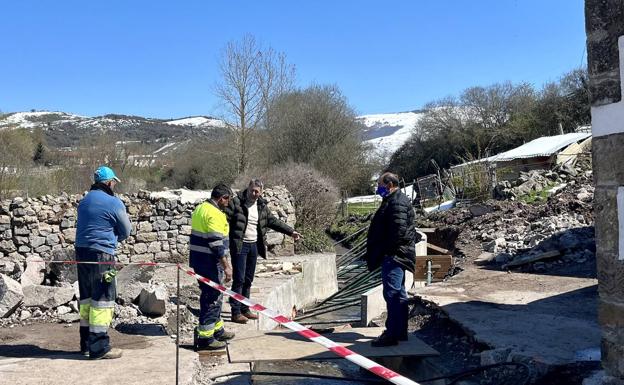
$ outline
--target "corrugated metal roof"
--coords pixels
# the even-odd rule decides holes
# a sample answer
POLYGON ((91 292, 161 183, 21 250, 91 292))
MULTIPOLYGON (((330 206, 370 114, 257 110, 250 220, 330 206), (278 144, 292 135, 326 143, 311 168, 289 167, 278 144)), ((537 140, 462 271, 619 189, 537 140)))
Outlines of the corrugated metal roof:
POLYGON ((542 137, 531 141, 511 150, 492 156, 478 160, 469 162, 454 167, 458 167, 483 162, 493 162, 510 161, 516 159, 524 159, 529 158, 551 156, 566 147, 572 144, 590 137, 592 133, 570 133, 566 134, 546 137, 542 137))

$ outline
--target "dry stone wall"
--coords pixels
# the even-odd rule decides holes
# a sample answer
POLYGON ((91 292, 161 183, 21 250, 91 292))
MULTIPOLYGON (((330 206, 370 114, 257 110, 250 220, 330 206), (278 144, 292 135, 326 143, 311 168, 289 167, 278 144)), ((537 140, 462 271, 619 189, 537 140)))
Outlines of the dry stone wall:
MULTIPOLYGON (((43 273, 35 261, 42 259, 46 260, 73 259, 76 230, 76 210, 82 195, 65 195, 58 196, 45 196, 37 198, 18 198, 0 202, 0 273, 21 281, 22 277, 33 284, 42 284, 44 279, 52 281, 47 284, 54 284, 56 280, 66 282, 75 281, 75 269, 68 266, 55 265, 43 273)), ((186 202, 179 198, 156 198, 146 191, 142 191, 135 195, 119 196, 127 207, 133 227, 131 236, 118 246, 117 255, 120 262, 188 262, 189 238, 191 231, 190 220, 192 212, 198 202, 186 202)), ((295 223, 295 211, 292 196, 283 186, 265 190, 264 196, 272 213, 292 227, 295 223)), ((290 238, 270 231, 267 242, 270 253, 281 255, 293 253, 293 244, 290 238)))

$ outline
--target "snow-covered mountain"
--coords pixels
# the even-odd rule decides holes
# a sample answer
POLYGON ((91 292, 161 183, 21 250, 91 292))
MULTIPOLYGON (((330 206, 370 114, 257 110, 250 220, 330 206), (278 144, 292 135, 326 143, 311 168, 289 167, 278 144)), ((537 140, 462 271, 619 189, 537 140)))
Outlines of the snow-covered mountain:
POLYGON ((366 126, 365 137, 366 142, 371 144, 376 151, 381 154, 389 155, 398 150, 400 146, 408 140, 422 116, 424 112, 401 112, 399 113, 375 114, 359 116, 357 119, 366 126))
POLYGON ((181 126, 204 127, 225 127, 225 122, 219 119, 203 116, 196 116, 194 117, 190 117, 173 120, 165 121, 166 124, 181 126))
POLYGON ((207 116, 186 117, 181 119, 159 119, 113 114, 94 117, 90 117, 55 111, 37 111, 35 112, 19 112, 0 115, 0 130, 5 129, 24 128, 32 130, 37 129, 43 130, 48 144, 54 147, 72 147, 78 145, 81 140, 107 132, 114 132, 119 137, 119 141, 128 142, 153 143, 174 142, 179 143, 198 136, 214 135, 226 128, 223 121, 207 116))
MULTIPOLYGON (((119 142, 133 142, 154 143, 155 154, 161 155, 174 151, 197 135, 213 135, 218 132, 225 130, 226 126, 222 120, 207 116, 194 116, 175 119, 159 119, 113 114, 95 117, 90 117, 55 111, 38 111, 34 112, 19 112, 0 115, 0 130, 15 128, 40 129, 44 131, 48 144, 54 147, 70 147, 78 145, 83 138, 109 131, 119 133, 119 142)), ((390 155, 408 140, 423 112, 402 112, 396 113, 363 115, 356 119, 366 126, 365 141, 373 146, 376 152, 386 156, 390 155)))

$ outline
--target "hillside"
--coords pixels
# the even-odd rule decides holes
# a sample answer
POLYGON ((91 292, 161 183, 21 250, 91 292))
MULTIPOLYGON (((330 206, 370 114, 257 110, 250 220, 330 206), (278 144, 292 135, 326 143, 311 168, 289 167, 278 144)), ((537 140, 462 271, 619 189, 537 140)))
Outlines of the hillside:
POLYGON ((391 154, 399 148, 404 143, 408 140, 415 128, 418 122, 423 115, 422 111, 416 111, 412 112, 407 112, 383 114, 375 114, 359 116, 358 120, 366 126, 365 137, 366 142, 371 144, 376 151, 382 154, 391 154))
MULTIPOLYGON (((113 114, 91 117, 62 112, 36 111, 38 112, 19 112, 0 115, 0 129, 24 128, 32 130, 42 129, 49 146, 57 148, 75 147, 86 137, 92 137, 105 132, 118 132, 118 141, 137 141, 147 143, 160 143, 153 148, 158 149, 164 146, 170 152, 175 145, 196 137, 221 135, 225 129, 225 123, 221 120, 207 116, 195 116, 176 119, 159 119, 113 114)), ((396 113, 363 115, 356 118, 366 127, 364 140, 371 144, 378 153, 389 154, 395 151, 408 139, 421 116, 421 111, 396 113)))
POLYGON ((158 119, 112 114, 94 117, 89 117, 61 112, 44 112, 20 112, 7 114, 0 117, 0 130, 5 129, 24 128, 32 130, 41 129, 49 146, 57 148, 74 147, 86 138, 96 136, 104 132, 113 132, 117 134, 117 141, 137 141, 147 143, 161 143, 160 148, 164 144, 183 141, 197 137, 220 135, 225 128, 224 122, 210 117, 201 116, 172 120, 158 119))

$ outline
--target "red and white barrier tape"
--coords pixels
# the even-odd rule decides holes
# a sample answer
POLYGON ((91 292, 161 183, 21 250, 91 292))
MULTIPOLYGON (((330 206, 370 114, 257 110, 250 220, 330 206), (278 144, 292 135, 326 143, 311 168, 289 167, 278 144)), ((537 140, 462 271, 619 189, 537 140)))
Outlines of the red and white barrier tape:
POLYGON ((395 384, 406 385, 419 385, 419 384, 379 364, 344 347, 292 320, 260 305, 241 295, 230 290, 223 286, 178 265, 178 267, 189 275, 232 298, 242 303, 255 311, 259 312, 308 339, 321 345, 338 355, 379 376, 395 384))
POLYGON ((26 262, 33 262, 51 264, 70 264, 75 265, 82 264, 105 265, 126 266, 130 265, 141 266, 153 266, 170 267, 177 266, 180 264, 174 263, 150 262, 130 262, 108 261, 87 261, 65 260, 51 260, 35 259, 31 259, 26 262))

